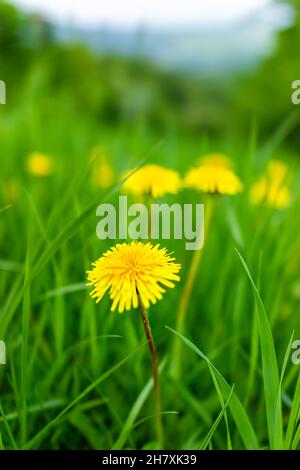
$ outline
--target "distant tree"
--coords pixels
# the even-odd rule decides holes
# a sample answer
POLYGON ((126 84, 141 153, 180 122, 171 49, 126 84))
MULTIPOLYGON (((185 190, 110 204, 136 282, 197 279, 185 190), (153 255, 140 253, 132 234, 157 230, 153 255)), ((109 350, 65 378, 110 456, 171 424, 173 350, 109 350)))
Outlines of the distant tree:
POLYGON ((54 35, 52 25, 42 16, 38 14, 34 13, 27 16, 26 30, 26 34, 24 36, 24 43, 28 47, 34 50, 40 51, 48 47, 54 43, 54 35))
POLYGON ((35 14, 25 14, 14 6, 5 1, 0 0, 0 53, 1 79, 5 78, 8 79, 12 73, 16 74, 17 69, 23 71, 34 59, 37 51, 40 52, 48 48, 53 42, 52 28, 48 22, 40 16, 35 14))
POLYGON ((8 55, 21 47, 21 37, 22 33, 23 19, 21 13, 13 6, 9 4, 4 1, 0 1, 0 44, 1 58, 4 54, 8 55))

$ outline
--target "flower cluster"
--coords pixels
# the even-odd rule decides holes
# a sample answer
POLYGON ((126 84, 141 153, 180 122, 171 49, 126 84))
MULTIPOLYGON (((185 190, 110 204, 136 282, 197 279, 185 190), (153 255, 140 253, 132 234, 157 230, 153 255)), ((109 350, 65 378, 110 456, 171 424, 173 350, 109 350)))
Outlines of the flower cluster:
POLYGON ((288 167, 281 162, 276 160, 269 162, 266 173, 260 177, 260 178, 252 187, 250 196, 253 204, 259 204, 264 203, 269 206, 279 209, 287 207, 291 200, 291 194, 287 183, 288 181, 288 167))

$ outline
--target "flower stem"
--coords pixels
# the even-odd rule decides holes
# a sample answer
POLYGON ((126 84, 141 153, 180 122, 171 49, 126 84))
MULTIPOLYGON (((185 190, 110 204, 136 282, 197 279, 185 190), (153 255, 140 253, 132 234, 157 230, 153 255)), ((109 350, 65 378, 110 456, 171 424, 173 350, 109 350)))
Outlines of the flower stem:
MULTIPOLYGON (((188 306, 201 260, 203 250, 198 249, 194 251, 193 257, 191 263, 187 278, 179 304, 176 325, 176 331, 182 334, 184 333, 184 329, 187 311, 188 306)), ((179 380, 181 373, 181 362, 182 352, 181 354, 182 343, 179 338, 175 338, 174 343, 174 360, 171 372, 174 379, 179 380)), ((209 228, 213 210, 213 203, 211 199, 209 199, 205 207, 205 238, 209 228)))
POLYGON ((148 241, 151 242, 152 236, 152 204, 154 201, 154 199, 151 192, 149 192, 146 196, 146 203, 148 214, 148 241))
POLYGON ((142 317, 145 332, 149 347, 151 358, 153 378, 154 388, 154 396, 156 427, 156 432, 157 438, 162 450, 164 446, 163 430, 161 415, 161 404, 160 387, 158 367, 158 357, 154 341, 152 334, 151 327, 149 322, 147 313, 139 293, 138 294, 139 305, 142 317))

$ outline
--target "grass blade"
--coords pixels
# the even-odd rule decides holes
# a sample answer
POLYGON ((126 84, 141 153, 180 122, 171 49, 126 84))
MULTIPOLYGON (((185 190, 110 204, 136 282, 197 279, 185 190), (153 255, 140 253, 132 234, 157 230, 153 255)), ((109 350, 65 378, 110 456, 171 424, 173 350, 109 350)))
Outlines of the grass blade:
MULTIPOLYGON (((240 400, 234 391, 232 392, 232 396, 228 406, 238 429, 240 436, 247 450, 258 450, 259 446, 256 435, 246 412, 240 400)), ((166 325, 166 328, 176 335, 191 349, 199 356, 206 361, 207 365, 215 372, 218 377, 221 390, 224 395, 228 398, 231 392, 231 388, 226 380, 218 370, 205 355, 204 353, 185 337, 166 325)))
POLYGON ((94 381, 88 386, 70 403, 52 420, 43 428, 29 441, 23 446, 24 450, 29 450, 34 448, 47 434, 64 416, 66 414, 81 400, 92 391, 101 383, 120 368, 123 365, 135 354, 140 350, 138 349, 124 358, 107 371, 94 381))
MULTIPOLYGON (((112 447, 112 450, 122 450, 127 440, 129 434, 134 426, 135 421, 141 409, 149 395, 153 387, 153 379, 151 378, 146 384, 138 396, 125 422, 121 432, 119 436, 116 441, 112 447)), ((163 360, 159 368, 159 373, 163 370, 166 364, 166 360, 163 360)))
POLYGON ((293 436, 295 431, 299 415, 300 407, 300 375, 299 373, 298 377, 293 400, 292 407, 288 424, 288 426, 284 443, 284 448, 286 449, 290 449, 292 445, 293 436))
POLYGON ((225 413, 228 406, 234 389, 234 384, 229 395, 229 396, 220 413, 216 419, 207 435, 204 439, 199 449, 200 450, 205 450, 209 444, 211 440, 213 435, 217 428, 221 420, 225 413))
POLYGON ((271 449, 277 449, 279 450, 283 448, 282 421, 282 412, 281 401, 278 405, 278 395, 280 392, 280 384, 278 366, 273 337, 271 329, 264 305, 257 288, 254 282, 247 265, 241 254, 236 250, 241 262, 251 284, 253 290, 257 314, 261 349, 264 389, 267 417, 269 441, 271 449))

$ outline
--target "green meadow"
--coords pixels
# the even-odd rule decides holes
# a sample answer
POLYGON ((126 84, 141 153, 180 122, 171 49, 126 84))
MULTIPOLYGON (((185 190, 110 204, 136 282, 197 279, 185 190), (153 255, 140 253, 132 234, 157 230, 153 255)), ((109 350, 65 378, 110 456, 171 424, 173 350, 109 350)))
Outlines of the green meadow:
MULTIPOLYGON (((21 14, 7 6, 1 5, 7 36, 0 30, 1 70, 7 86, 7 105, 0 105, 0 338, 6 345, 6 364, 0 365, 0 449, 157 449, 150 356, 139 309, 120 314, 112 311, 108 294, 97 305, 90 296, 86 272, 94 261, 119 240, 99 240, 96 235, 96 207, 104 201, 118 206, 124 172, 152 163, 176 170, 183 177, 202 155, 224 153, 231 159, 233 169, 244 185, 244 191, 235 195, 209 195, 185 187, 175 195, 167 194, 156 202, 208 205, 213 199, 213 211, 183 324, 178 331, 178 311, 194 253, 185 249, 185 240, 159 240, 161 247, 166 247, 181 266, 180 281, 147 311, 159 359, 164 445, 166 449, 300 449, 300 390, 299 365, 292 363, 293 341, 300 339, 299 212, 300 208, 299 111, 290 101, 280 106, 290 96, 290 83, 298 77, 293 75, 278 82, 287 84, 286 95, 274 110, 250 111, 251 97, 246 104, 238 96, 238 90, 251 90, 252 83, 243 82, 231 97, 223 91, 227 98, 218 111, 210 101, 209 123, 199 124, 194 112, 202 98, 193 79, 173 76, 141 63, 114 57, 99 58, 80 45, 60 46, 46 36, 38 48, 17 43, 21 14), (283 162, 287 169, 286 183, 290 196, 288 203, 281 209, 263 200, 258 204, 251 203, 251 189, 274 160, 283 162), (38 176, 28 170, 28 155, 39 151, 49 157, 52 167, 48 175, 38 176), (109 185, 104 177, 96 185, 93 176, 104 157, 111 170, 109 185)), ((271 92, 266 97, 266 108, 274 103, 271 92)), ((257 75, 258 84, 262 82, 259 74, 267 74, 269 63, 257 75)), ((136 201, 132 195, 128 195, 130 203, 136 201)), ((29 31, 32 25, 23 19, 29 31)))

